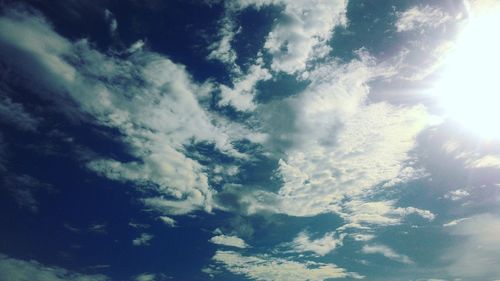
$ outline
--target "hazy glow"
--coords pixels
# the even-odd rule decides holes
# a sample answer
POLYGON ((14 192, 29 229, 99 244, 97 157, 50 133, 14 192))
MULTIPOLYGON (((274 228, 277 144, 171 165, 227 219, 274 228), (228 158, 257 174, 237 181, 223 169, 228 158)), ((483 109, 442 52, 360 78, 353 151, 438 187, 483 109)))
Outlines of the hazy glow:
POLYGON ((440 101, 445 110, 446 117, 456 121, 469 130, 483 137, 492 138, 500 138, 500 38, 499 34, 500 22, 500 4, 478 13, 473 13, 460 35, 455 48, 447 60, 445 73, 437 88, 440 101))

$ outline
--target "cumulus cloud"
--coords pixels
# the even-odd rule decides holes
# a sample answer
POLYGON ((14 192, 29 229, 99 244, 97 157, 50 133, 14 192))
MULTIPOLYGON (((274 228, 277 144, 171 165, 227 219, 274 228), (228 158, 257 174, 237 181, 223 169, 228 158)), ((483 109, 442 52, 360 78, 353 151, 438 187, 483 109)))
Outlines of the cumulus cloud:
POLYGON ((0 19, 0 45, 4 51, 2 57, 14 66, 37 78, 32 82, 53 93, 45 97, 61 102, 61 108, 78 116, 92 116, 91 121, 119 131, 129 153, 138 160, 124 162, 113 159, 95 159, 87 164, 87 168, 113 180, 133 183, 136 187, 150 190, 155 195, 141 200, 148 206, 166 214, 184 214, 200 209, 210 212, 213 207, 212 203, 213 189, 209 186, 205 166, 187 156, 184 147, 201 142, 212 143, 217 150, 231 157, 239 158, 246 157, 233 147, 232 142, 239 139, 257 140, 256 134, 239 124, 235 124, 203 108, 198 99, 207 96, 214 86, 209 83, 198 84, 193 81, 184 66, 175 63, 163 56, 150 52, 135 52, 124 58, 112 57, 95 50, 87 40, 72 42, 55 33, 49 23, 39 14, 19 10, 9 10, 0 19), (72 108, 71 103, 78 105, 72 108))
MULTIPOLYGON (((401 219, 409 214, 417 214, 429 219, 434 218, 431 212, 414 208, 397 208, 394 201, 380 201, 370 202, 369 195, 376 193, 381 186, 386 186, 413 179, 417 176, 410 153, 415 148, 417 135, 428 125, 426 109, 421 106, 397 107, 383 102, 366 104, 366 99, 369 92, 368 81, 379 75, 388 75, 392 70, 376 64, 372 58, 364 52, 359 52, 360 58, 344 65, 335 61, 320 66, 305 76, 310 82, 309 86, 300 94, 285 101, 295 119, 290 132, 283 134, 292 143, 285 151, 285 157, 280 160, 277 173, 283 181, 283 186, 275 193, 260 191, 253 192, 243 199, 250 213, 265 210, 296 216, 312 216, 329 212, 339 213, 349 224, 397 224, 401 219)), ((279 118, 271 114, 270 119, 279 118)))
POLYGON ((248 244, 242 239, 236 236, 233 236, 221 234, 222 235, 217 235, 212 238, 208 241, 214 244, 222 245, 227 246, 239 248, 247 248, 248 244))
POLYGON ((396 28, 398 32, 410 31, 412 30, 425 28, 429 27, 434 28, 438 27, 443 24, 450 20, 451 18, 447 13, 436 7, 428 6, 416 6, 409 9, 403 12, 398 14, 398 18, 396 22, 396 28))
POLYGON ((134 239, 133 238, 132 244, 135 246, 147 246, 149 245, 149 241, 153 239, 155 237, 151 234, 145 233, 142 233, 138 238, 134 239))
POLYGON ((347 1, 343 0, 328 1, 324 0, 315 0, 311 1, 303 0, 288 1, 284 0, 244 0, 240 1, 230 1, 226 3, 227 14, 220 32, 222 38, 212 48, 211 57, 217 57, 226 62, 234 62, 236 55, 230 44, 236 32, 233 16, 248 7, 261 8, 265 6, 276 5, 283 8, 281 17, 277 19, 271 31, 267 36, 264 45, 264 50, 272 56, 271 68, 275 71, 280 71, 292 74, 304 70, 308 61, 327 55, 330 49, 328 42, 332 37, 334 27, 346 25, 347 21, 346 17, 347 1))
POLYGON ((343 241, 344 235, 341 235, 337 238, 333 232, 327 233, 322 237, 317 239, 312 239, 307 232, 301 232, 295 237, 293 241, 286 244, 292 248, 291 252, 312 252, 319 256, 323 256, 329 253, 334 250, 338 247, 342 245, 343 241))
POLYGON ((110 280, 105 275, 88 275, 70 271, 60 267, 54 266, 47 266, 33 260, 27 261, 13 258, 3 254, 0 254, 0 280, 17 281, 28 281, 32 280, 43 281, 102 281, 110 280))
POLYGON ((220 264, 229 271, 235 274, 242 275, 248 278, 256 280, 320 280, 342 278, 361 279, 364 277, 356 273, 348 272, 344 269, 340 268, 335 265, 309 261, 310 262, 302 262, 286 260, 281 258, 277 258, 265 255, 251 256, 244 256, 238 253, 231 251, 217 251, 212 259, 217 263, 220 264))
POLYGON ((396 253, 394 250, 384 245, 376 244, 372 244, 374 245, 367 245, 363 246, 362 250, 362 253, 369 254, 380 254, 389 259, 399 262, 407 264, 412 264, 413 262, 408 256, 396 253))

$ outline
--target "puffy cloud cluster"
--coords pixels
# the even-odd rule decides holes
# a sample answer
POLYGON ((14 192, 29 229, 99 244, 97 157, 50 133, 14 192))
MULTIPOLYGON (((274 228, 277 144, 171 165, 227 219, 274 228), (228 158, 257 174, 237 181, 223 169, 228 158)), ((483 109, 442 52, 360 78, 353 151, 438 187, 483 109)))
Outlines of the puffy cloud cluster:
MULTIPOLYGON (((88 163, 88 168, 111 179, 126 182, 154 191, 157 196, 144 198, 143 203, 166 214, 183 214, 199 209, 211 211, 213 191, 209 185, 205 166, 185 155, 185 146, 202 142, 213 143, 216 149, 234 158, 247 157, 233 148, 232 141, 240 139, 251 139, 257 135, 238 124, 234 124, 206 110, 199 102, 211 92, 213 86, 209 83, 198 84, 193 81, 184 66, 175 63, 162 55, 137 49, 126 58, 115 57, 99 52, 85 39, 74 42, 68 40, 55 33, 49 23, 37 13, 16 9, 9 10, 0 19, 0 44, 3 51, 2 58, 18 69, 36 78, 32 81, 34 87, 38 88, 40 93, 60 104, 62 110, 79 118, 86 118, 100 125, 118 130, 122 141, 127 145, 129 153, 137 160, 123 161, 112 159, 95 159, 88 163)), ((15 107, 15 103, 7 102, 9 108, 15 107)))

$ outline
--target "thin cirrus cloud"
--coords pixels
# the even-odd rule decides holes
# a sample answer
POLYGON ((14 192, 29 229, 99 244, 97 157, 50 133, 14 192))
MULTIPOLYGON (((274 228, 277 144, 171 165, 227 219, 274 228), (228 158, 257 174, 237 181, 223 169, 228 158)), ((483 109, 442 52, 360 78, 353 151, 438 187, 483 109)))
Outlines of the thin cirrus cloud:
POLYGON ((90 274, 88 275, 75 272, 59 267, 53 266, 47 266, 38 262, 33 260, 27 261, 10 257, 0 253, 0 280, 19 281, 33 280, 42 281, 67 281, 71 280, 74 281, 105 281, 109 280, 105 275, 97 274, 90 274))
POLYGON ((387 246, 378 244, 371 244, 369 245, 365 245, 361 250, 362 253, 369 254, 379 254, 387 258, 401 263, 408 264, 413 264, 413 262, 408 256, 401 254, 397 253, 392 249, 387 246))
POLYGON ((429 27, 436 28, 452 19, 447 13, 443 11, 440 8, 427 5, 425 6, 415 6, 403 12, 398 14, 398 18, 396 22, 396 28, 398 32, 402 32, 415 30, 429 27))

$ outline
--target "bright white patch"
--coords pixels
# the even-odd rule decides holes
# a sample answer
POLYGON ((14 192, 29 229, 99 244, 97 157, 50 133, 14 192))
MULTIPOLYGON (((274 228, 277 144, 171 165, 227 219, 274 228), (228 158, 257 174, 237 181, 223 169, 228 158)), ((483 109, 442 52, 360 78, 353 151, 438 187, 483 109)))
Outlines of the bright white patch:
POLYGON ((248 246, 244 240, 236 236, 230 236, 221 234, 213 237, 209 240, 209 242, 220 245, 241 248, 247 248, 248 246))
POLYGON ((461 32, 455 48, 448 57, 442 78, 436 88, 436 94, 445 111, 446 116, 462 125, 466 129, 485 138, 500 138, 500 127, 497 122, 500 118, 500 84, 498 80, 498 76, 500 61, 500 37, 496 36, 500 22, 500 4, 495 5, 491 5, 486 9, 473 9, 466 25, 461 32))
POLYGON ((288 245, 293 248, 292 252, 312 252, 320 256, 323 256, 329 253, 339 246, 342 246, 343 235, 338 238, 334 237, 334 233, 327 233, 322 237, 314 240, 310 238, 309 234, 306 232, 302 232, 288 245))

